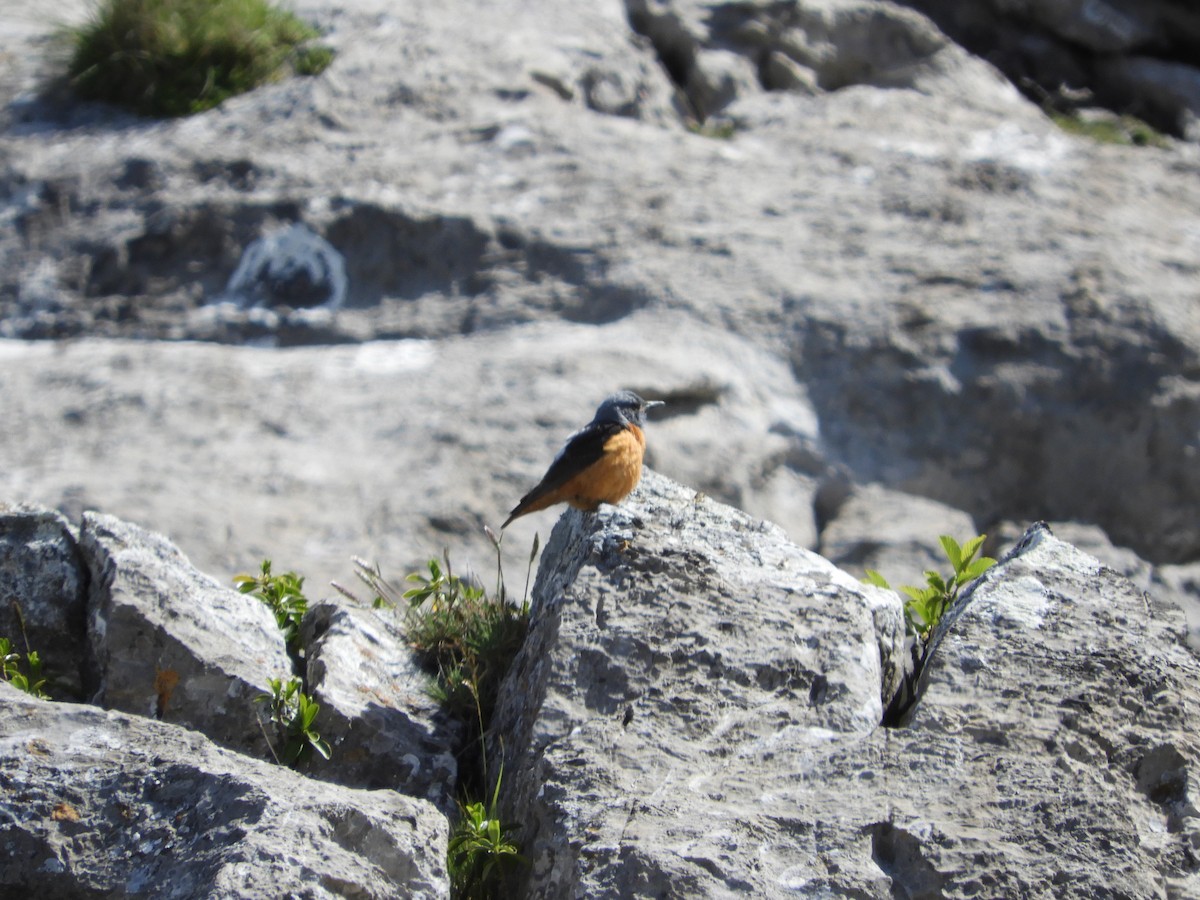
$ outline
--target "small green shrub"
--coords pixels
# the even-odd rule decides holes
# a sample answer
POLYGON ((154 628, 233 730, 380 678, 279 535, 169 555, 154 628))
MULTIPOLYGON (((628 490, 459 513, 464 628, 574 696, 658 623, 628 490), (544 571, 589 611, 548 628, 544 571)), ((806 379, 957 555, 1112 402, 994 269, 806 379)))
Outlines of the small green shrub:
POLYGON ((313 726, 320 707, 304 692, 301 678, 293 677, 285 681, 279 678, 267 678, 272 693, 259 695, 255 701, 270 704, 269 721, 275 728, 277 738, 283 749, 278 753, 271 744, 272 752, 280 765, 293 766, 307 759, 314 750, 327 760, 331 758, 331 747, 320 736, 313 726))
MULTIPOLYGON (((267 681, 270 691, 255 698, 257 702, 270 704, 268 722, 274 726, 276 741, 283 747, 280 753, 264 727, 264 733, 276 762, 282 765, 294 766, 308 759, 314 750, 327 760, 331 757, 331 748, 313 727, 320 707, 305 690, 303 678, 295 677, 287 679, 268 677, 267 681)), ((291 571, 278 575, 273 575, 271 560, 264 560, 258 576, 241 574, 234 577, 233 582, 241 593, 254 595, 271 610, 295 665, 300 665, 303 649, 300 644, 300 627, 309 603, 303 592, 304 578, 291 571)))
POLYGON ((37 651, 30 650, 25 655, 24 665, 21 660, 22 654, 13 651, 10 639, 0 637, 0 678, 32 696, 42 699, 49 699, 49 695, 43 690, 46 681, 42 676, 42 662, 37 651))
MULTIPOLYGON (((927 586, 902 586, 899 590, 909 597, 904 607, 907 629, 924 640, 936 626, 946 611, 956 600, 962 587, 977 578, 995 564, 996 560, 989 557, 975 558, 987 536, 980 535, 961 545, 950 536, 942 535, 939 539, 952 567, 952 574, 946 578, 934 571, 925 571, 927 586)), ((866 582, 888 589, 892 588, 878 571, 867 569, 866 582)))
POLYGON ((212 108, 230 97, 283 77, 288 73, 317 74, 333 60, 330 48, 303 46, 319 35, 316 29, 264 0, 102 0, 90 21, 69 34, 72 51, 68 72, 72 86, 82 98, 123 105, 148 116, 182 116, 212 108))
POLYGON ((457 717, 484 723, 490 720, 501 680, 526 636, 529 605, 514 606, 501 598, 489 598, 483 588, 471 584, 454 575, 447 554, 443 566, 436 560, 429 560, 428 575, 413 572, 406 579, 419 585, 402 593, 409 606, 405 621, 406 634, 423 664, 438 676, 432 693, 441 704, 457 717))
POLYGON ((478 801, 461 805, 459 819, 451 833, 448 846, 448 869, 451 875, 451 895, 460 900, 488 900, 500 896, 499 887, 510 872, 526 862, 512 836, 515 829, 501 821, 498 815, 498 807, 503 771, 496 780, 490 803, 478 801))
POLYGON ((299 655, 300 625, 308 607, 308 601, 303 592, 304 578, 290 571, 277 576, 272 574, 272 562, 264 559, 259 576, 240 574, 234 577, 233 582, 241 593, 254 595, 270 608, 285 639, 289 653, 299 655))

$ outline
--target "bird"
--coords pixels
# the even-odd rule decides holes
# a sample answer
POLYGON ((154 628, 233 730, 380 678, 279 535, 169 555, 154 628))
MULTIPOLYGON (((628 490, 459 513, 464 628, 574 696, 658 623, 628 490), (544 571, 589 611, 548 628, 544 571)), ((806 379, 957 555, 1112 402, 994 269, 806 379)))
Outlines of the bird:
POLYGON ((645 444, 643 429, 646 410, 663 405, 663 401, 647 401, 631 390, 622 390, 606 398, 600 405, 590 423, 570 436, 539 483, 520 500, 501 527, 502 530, 518 517, 564 502, 578 509, 594 512, 602 503, 616 504, 632 492, 640 480, 645 444))

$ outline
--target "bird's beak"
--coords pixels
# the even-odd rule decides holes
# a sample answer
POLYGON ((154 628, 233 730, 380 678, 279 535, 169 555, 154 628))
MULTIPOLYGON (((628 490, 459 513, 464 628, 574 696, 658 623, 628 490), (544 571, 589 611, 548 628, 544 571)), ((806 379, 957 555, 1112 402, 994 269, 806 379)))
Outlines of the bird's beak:
POLYGON ((644 405, 643 409, 648 410, 655 407, 664 406, 666 401, 660 401, 656 400, 654 401, 646 401, 644 405))

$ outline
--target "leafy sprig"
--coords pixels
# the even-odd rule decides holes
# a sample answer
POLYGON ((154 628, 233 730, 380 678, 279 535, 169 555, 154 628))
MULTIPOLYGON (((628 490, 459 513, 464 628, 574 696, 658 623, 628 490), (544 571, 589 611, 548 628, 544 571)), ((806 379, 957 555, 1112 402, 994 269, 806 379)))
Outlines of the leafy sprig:
MULTIPOLYGON (((996 560, 986 556, 976 557, 987 536, 979 535, 961 545, 951 536, 941 535, 939 539, 953 572, 945 577, 936 571, 926 570, 926 586, 903 585, 899 590, 909 598, 904 605, 906 626, 909 631, 925 640, 957 598, 962 588, 980 576, 995 564, 996 560)), ((864 581, 891 590, 890 583, 877 571, 868 569, 864 581)))

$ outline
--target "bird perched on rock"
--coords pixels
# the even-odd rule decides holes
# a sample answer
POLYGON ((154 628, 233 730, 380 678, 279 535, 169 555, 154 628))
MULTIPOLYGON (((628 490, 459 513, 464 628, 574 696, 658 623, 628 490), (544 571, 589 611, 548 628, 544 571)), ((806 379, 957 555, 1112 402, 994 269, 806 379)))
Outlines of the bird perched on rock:
POLYGON ((540 482, 521 499, 502 526, 506 528, 515 518, 565 502, 578 509, 594 512, 601 503, 616 504, 631 492, 640 480, 645 444, 643 429, 647 409, 662 405, 662 401, 647 401, 632 391, 624 390, 610 396, 600 405, 590 423, 569 437, 540 482))

